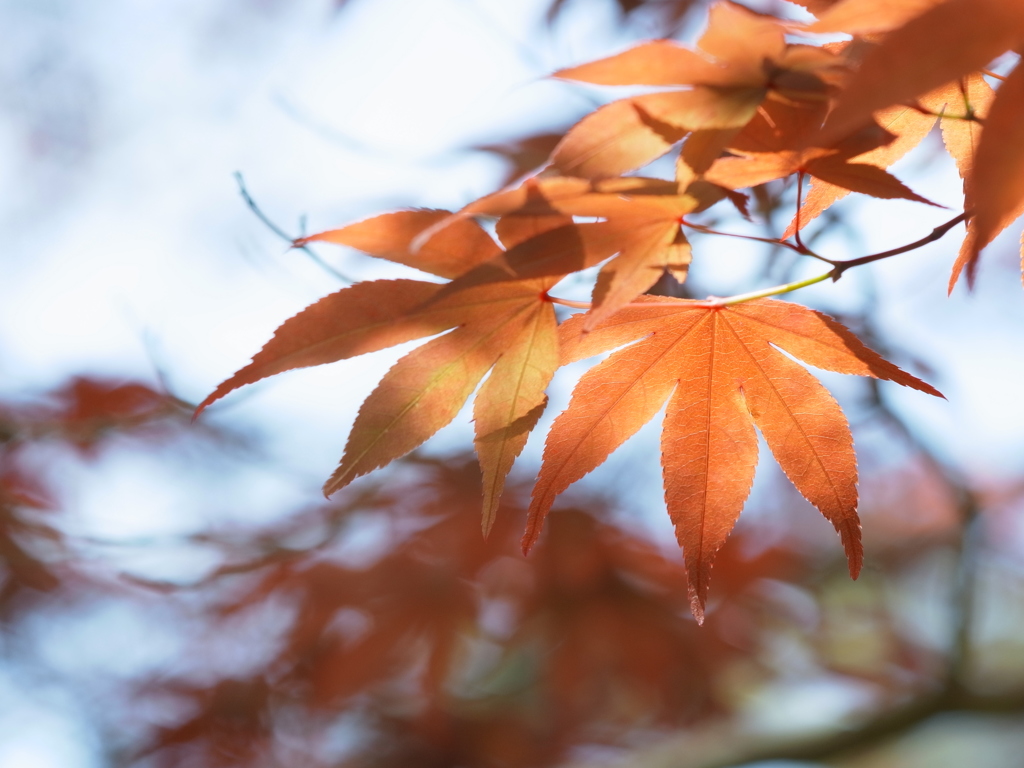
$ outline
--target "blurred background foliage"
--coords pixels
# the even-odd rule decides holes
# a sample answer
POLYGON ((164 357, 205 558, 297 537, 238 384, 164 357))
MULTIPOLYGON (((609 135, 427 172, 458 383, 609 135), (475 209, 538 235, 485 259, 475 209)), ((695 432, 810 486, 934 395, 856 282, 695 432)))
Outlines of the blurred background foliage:
MULTIPOLYGON (((109 86, 128 74, 99 71, 89 51, 128 32, 58 0, 35 4, 4 0, 0 12, 22 36, 6 55, 2 162, 29 181, 3 186, 8 284, 0 352, 0 624, 0 766, 207 766, 498 767, 626 765, 689 768, 795 762, 864 768, 1019 765, 1024 744, 1024 463, 1002 433, 1020 434, 1019 408, 949 370, 965 366, 954 337, 927 342, 903 321, 920 303, 892 309, 884 284, 942 285, 952 246, 933 245, 910 269, 944 254, 938 276, 885 277, 846 293, 809 295, 889 358, 997 411, 989 434, 967 411, 937 428, 928 413, 875 382, 830 380, 854 427, 860 463, 867 566, 851 583, 837 540, 767 461, 740 525, 716 562, 707 622, 699 629, 689 615, 681 557, 666 532, 650 446, 635 440, 602 479, 580 484, 550 518, 543 542, 524 560, 517 546, 538 451, 527 452, 490 538, 479 536, 479 473, 458 431, 325 502, 315 488, 341 445, 333 406, 354 414, 356 378, 376 379, 375 368, 282 386, 276 400, 264 387, 192 425, 192 404, 249 355, 280 319, 338 283, 314 262, 281 253, 273 235, 238 201, 227 168, 233 162, 266 189, 287 180, 288 188, 255 199, 263 210, 303 211, 327 226, 393 205, 452 205, 536 169, 565 128, 597 102, 561 87, 510 124, 455 133, 448 150, 426 140, 407 156, 316 116, 267 72, 294 59, 258 60, 284 38, 297 51, 381 11, 365 0, 288 4, 271 0, 226 0, 177 12, 187 20, 167 33, 181 48, 131 49, 148 78, 174 71, 164 96, 183 110, 197 107, 179 94, 195 86, 201 106, 228 126, 189 162, 210 158, 220 186, 212 193, 188 163, 174 165, 207 135, 172 110, 123 106, 143 96, 109 86), (158 263, 200 240, 220 265, 181 252, 180 272, 145 271, 108 352, 91 347, 110 299, 95 286, 120 281, 136 259, 158 263), (197 132, 156 164, 142 194, 113 171, 146 155, 146 143, 129 153, 135 130, 165 142, 177 125, 197 132), (170 226, 192 228, 192 240, 163 243, 159 225, 137 242, 123 239, 138 196, 170 226), (108 184, 124 206, 103 214, 79 253, 66 247, 108 184), (231 154, 223 138, 254 113, 270 140, 240 134, 241 154, 231 154), (303 184, 325 157, 352 177, 303 184), (201 208, 212 197, 233 228, 225 235, 201 208), (308 143, 290 166, 280 142, 308 143), (197 71, 221 84, 203 93, 197 71), (996 445, 997 459, 976 452, 978 444, 996 445), (179 171, 184 181, 153 198, 179 171)), ((698 0, 536 1, 523 6, 506 26, 504 5, 454 0, 437 8, 489 36, 490 54, 519 61, 521 81, 642 37, 690 36, 707 4, 698 0)), ((982 321, 998 315, 1007 327, 984 338, 953 309, 948 323, 967 326, 974 347, 1019 366, 1020 296, 982 283, 982 321)), ((701 293, 783 276, 798 268, 785 254, 756 252, 741 278, 696 270, 684 290, 701 293)), ((773 183, 755 191, 756 226, 777 236, 794 204, 794 189, 773 183)), ((864 238, 855 209, 837 209, 814 230, 826 244, 856 249, 864 238)), ((358 256, 318 256, 348 276, 372 274, 358 256)), ((159 38, 161 18, 130 8, 143 41, 159 38)), ((992 256, 999 283, 1017 283, 1010 260, 992 256)), ((752 5, 798 17, 801 9, 780 0, 752 5)), ((945 321, 926 314, 918 323, 942 333, 945 321)), ((663 280, 658 291, 682 296, 683 286, 663 280)), ((1006 369, 974 365, 980 380, 1006 369)), ((514 90, 497 90, 521 111, 514 90)))

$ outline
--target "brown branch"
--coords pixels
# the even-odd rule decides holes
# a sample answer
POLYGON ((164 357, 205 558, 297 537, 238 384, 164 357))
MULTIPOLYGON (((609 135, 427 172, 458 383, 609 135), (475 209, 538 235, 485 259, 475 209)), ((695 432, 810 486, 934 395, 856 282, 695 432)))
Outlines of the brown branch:
POLYGON ((955 226, 965 221, 970 216, 969 212, 964 212, 936 228, 928 235, 907 245, 881 252, 845 261, 829 261, 835 266, 833 280, 838 280, 848 269, 888 258, 915 250, 939 239, 955 226))

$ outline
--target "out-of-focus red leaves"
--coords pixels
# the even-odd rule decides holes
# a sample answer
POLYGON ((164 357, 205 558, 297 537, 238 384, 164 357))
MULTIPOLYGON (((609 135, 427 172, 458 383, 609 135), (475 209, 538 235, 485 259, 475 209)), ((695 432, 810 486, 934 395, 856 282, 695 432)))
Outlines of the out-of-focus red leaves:
POLYGON ((60 437, 87 453, 95 449, 106 435, 114 431, 121 433, 138 431, 145 427, 149 427, 171 416, 184 414, 183 404, 175 398, 158 392, 146 385, 135 382, 122 382, 78 376, 53 392, 51 398, 53 404, 49 412, 60 437))
MULTIPOLYGON (((745 652, 724 637, 717 622, 721 607, 733 603, 744 616, 756 604, 757 586, 764 578, 788 578, 804 569, 794 552, 773 549, 752 559, 742 556, 742 536, 723 552, 725 589, 717 597, 704 630, 689 618, 685 568, 676 554, 604 521, 603 503, 552 513, 550 526, 529 558, 522 558, 518 541, 524 515, 524 487, 513 487, 488 539, 482 539, 474 513, 481 493, 475 462, 413 458, 417 477, 341 503, 339 515, 369 510, 389 521, 395 539, 371 564, 359 565, 322 555, 271 561, 249 573, 247 588, 237 590, 209 617, 217 634, 229 631, 241 614, 264 605, 282 605, 288 626, 266 669, 274 672, 265 714, 296 706, 304 723, 322 723, 345 714, 366 719, 361 741, 335 763, 348 766, 531 766, 556 764, 582 743, 614 743, 637 729, 668 728, 702 720, 724 710, 715 693, 715 678, 745 652)), ((193 739, 193 754, 207 754, 224 715, 208 702, 180 726, 160 728, 148 753, 184 754, 182 741, 193 739)), ((756 645, 765 612, 757 612, 747 621, 749 643, 756 645)), ((232 751, 239 765, 262 765, 271 751, 250 759, 232 751)))
POLYGON ((80 458, 93 459, 111 439, 128 434, 157 442, 168 439, 174 429, 182 429, 188 422, 188 411, 176 398, 160 393, 143 383, 119 381, 76 375, 31 402, 0 402, 0 619, 9 620, 34 606, 41 593, 70 593, 90 581, 72 568, 66 540, 54 514, 60 510, 62 492, 48 465, 53 459, 53 451, 69 449, 80 458))
POLYGON ((135 755, 136 759, 156 754, 155 765, 172 767, 187 765, 229 768, 236 765, 258 764, 272 749, 273 734, 268 706, 271 687, 263 677, 248 679, 225 679, 208 686, 172 686, 173 692, 191 713, 182 723, 159 729, 153 740, 135 755))
MULTIPOLYGON (((413 454, 390 480, 261 530, 253 529, 231 538, 201 537, 205 546, 221 546, 224 562, 210 577, 180 596, 198 634, 168 669, 125 680, 139 706, 123 718, 126 765, 260 768, 277 764, 363 768, 445 767, 528 768, 561 764, 586 745, 621 746, 642 735, 698 726, 734 715, 750 686, 773 679, 772 639, 799 631, 805 652, 832 673, 898 693, 901 679, 926 680, 937 664, 937 654, 901 631, 882 593, 851 593, 829 551, 782 539, 769 546, 743 528, 720 550, 716 570, 719 586, 708 604, 705 626, 699 629, 689 615, 686 572, 678 552, 610 523, 608 501, 591 499, 574 509, 555 510, 529 559, 518 551, 527 488, 513 483, 487 540, 481 537, 476 515, 481 493, 479 467, 465 458, 434 460, 413 454), (345 555, 368 515, 388 529, 374 555, 345 555), (317 518, 338 523, 336 542, 328 531, 306 550, 294 547, 317 518), (208 642, 236 649, 249 663, 224 669, 208 642), (263 650, 249 651, 254 638, 262 638, 263 650)), ((10 622, 46 605, 73 605, 87 584, 93 598, 124 599, 123 587, 91 580, 60 528, 61 493, 35 450, 63 448, 76 460, 90 460, 123 435, 143 436, 155 448, 188 422, 187 408, 143 385, 77 378, 32 405, 0 403, 0 620, 10 622)), ((913 498, 945 510, 921 530, 893 523, 876 561, 896 571, 921 554, 921 534, 929 546, 949 546, 950 513, 937 476, 913 468, 892 470, 892 493, 870 498, 868 515, 910 502, 896 492, 909 482, 913 498)))

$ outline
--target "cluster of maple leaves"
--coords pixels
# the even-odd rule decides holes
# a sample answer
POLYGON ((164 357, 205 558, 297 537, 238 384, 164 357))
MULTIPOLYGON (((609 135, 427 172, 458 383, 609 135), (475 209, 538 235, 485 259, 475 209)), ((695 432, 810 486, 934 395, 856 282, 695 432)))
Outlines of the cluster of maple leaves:
POLYGON ((846 269, 917 247, 918 243, 846 262, 828 260, 802 243, 800 229, 849 192, 928 203, 885 169, 921 142, 937 121, 964 180, 965 211, 937 233, 966 220, 966 236, 950 280, 973 279, 979 252, 1024 210, 1024 66, 1003 77, 984 68, 1024 43, 1024 4, 1016 0, 853 0, 802 2, 818 19, 800 26, 722 0, 711 7, 705 31, 692 49, 668 40, 645 42, 614 56, 556 72, 557 78, 602 86, 644 86, 661 89, 611 102, 581 120, 557 144, 546 167, 517 186, 475 200, 460 211, 412 210, 390 213, 295 241, 337 243, 420 270, 448 282, 405 279, 362 282, 327 296, 284 323, 251 362, 215 389, 198 410, 244 385, 290 369, 334 362, 417 339, 436 336, 400 359, 362 405, 338 468, 324 486, 327 494, 415 449, 455 417, 474 392, 475 445, 483 476, 483 529, 491 530, 507 474, 545 408, 547 387, 559 366, 615 350, 581 377, 567 410, 550 427, 522 546, 533 547, 554 500, 667 405, 662 437, 665 499, 686 559, 692 612, 702 621, 712 560, 732 528, 748 495, 757 459, 755 424, 793 485, 839 530, 854 577, 862 564, 853 440, 841 409, 816 379, 782 352, 821 369, 890 380, 938 396, 937 390, 882 359, 840 324, 806 307, 769 298, 809 282, 705 302, 644 295, 666 272, 683 282, 693 256, 686 231, 708 231, 695 217, 716 205, 733 205, 746 216, 746 188, 795 175, 802 200, 779 244, 832 267, 817 280, 840 277, 846 269), (567 301, 550 293, 564 277, 600 265, 590 303, 567 301), (673 180, 633 174, 678 147, 673 180), (587 310, 559 323, 555 303, 587 310), (851 35, 847 42, 814 44, 816 34, 851 35), (494 238, 479 222, 493 221, 494 238))

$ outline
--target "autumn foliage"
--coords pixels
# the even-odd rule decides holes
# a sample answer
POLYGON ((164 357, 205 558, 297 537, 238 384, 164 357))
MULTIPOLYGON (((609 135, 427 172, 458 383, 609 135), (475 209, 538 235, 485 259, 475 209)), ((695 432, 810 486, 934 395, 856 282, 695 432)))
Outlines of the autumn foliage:
MULTIPOLYGON (((880 703, 899 703, 944 675, 944 657, 906 622, 906 607, 893 599, 894 589, 924 601, 934 584, 907 585, 907 576, 950 554, 957 541, 959 499, 925 455, 881 467, 870 451, 864 462, 872 491, 865 503, 873 565, 853 595, 835 546, 767 520, 741 528, 719 551, 716 584, 703 628, 688 618, 687 571, 675 550, 659 546, 622 523, 611 499, 577 494, 579 506, 558 511, 528 558, 522 558, 518 539, 528 514, 528 485, 511 481, 487 539, 478 530, 481 471, 471 456, 428 457, 416 452, 396 462, 384 482, 345 489, 331 500, 287 511, 270 524, 224 523, 188 537, 189 551, 215 554, 191 579, 162 580, 131 575, 100 555, 104 542, 84 541, 67 531, 62 488, 45 466, 93 465, 118 449, 160 451, 164 461, 175 442, 197 446, 186 405, 147 383, 74 376, 32 403, 0 402, 0 556, 4 565, 0 613, 8 638, 23 636, 35 620, 83 616, 95 610, 137 615, 178 641, 164 666, 80 680, 82 699, 94 708, 113 765, 138 766, 486 766, 518 768, 564 764, 597 749, 638 749, 679 729, 715 731, 731 718, 742 722, 748 701, 794 673, 793 660, 875 692, 880 703)), ((675 751, 686 766, 742 764, 762 754, 742 740, 719 736, 675 751)), ((994 525, 1009 526, 1024 499, 1021 486, 986 490, 983 503, 994 525)), ((934 708, 1024 708, 1024 698, 1016 690, 1008 697, 937 699, 934 708)), ((1010 594, 1021 587, 1020 562, 1007 558, 998 577, 1010 594)), ((232 435, 210 430, 214 453, 230 452, 232 435)), ((872 421, 889 418, 881 406, 866 410, 872 421)), ((141 554, 160 557, 160 547, 148 543, 141 554)), ((756 304, 728 311, 761 314, 756 304)), ((725 321, 744 332, 740 314, 725 321)), ((784 498, 788 490, 779 483, 771 495, 784 498)), ((77 642, 73 625, 61 643, 77 642)), ((931 710, 914 703, 919 720, 931 710)), ((806 322, 825 322, 806 309, 806 322)), ((696 324, 716 317, 700 312, 696 324)))
POLYGON ((568 408, 551 426, 523 540, 524 552, 535 544, 556 496, 595 467, 667 403, 662 441, 665 499, 687 562, 692 610, 702 620, 711 565, 747 498, 757 458, 755 424, 793 484, 839 530, 854 577, 862 564, 856 466, 849 429, 836 403, 806 371, 777 350, 822 369, 886 379, 938 396, 937 390, 883 360, 838 323, 799 305, 768 298, 912 249, 967 220, 966 236, 952 272, 950 290, 964 271, 972 281, 981 250, 1024 209, 1024 68, 996 76, 984 67, 1024 42, 1024 6, 1014 0, 847 0, 804 4, 819 17, 812 23, 795 25, 724 0, 711 5, 705 30, 693 48, 662 39, 554 73, 554 78, 603 86, 646 86, 648 92, 613 101, 580 120, 558 143, 544 167, 515 186, 469 203, 459 212, 413 210, 387 214, 295 241, 336 243, 415 268, 446 281, 398 280, 364 282, 328 296, 287 321, 251 363, 219 386, 198 410, 245 384, 291 369, 334 362, 415 339, 439 335, 399 360, 362 405, 339 466, 323 488, 328 494, 411 451, 452 420, 474 392, 475 444, 483 475, 483 530, 493 527, 505 478, 545 408, 547 387, 559 366, 625 346, 582 377, 568 408), (798 179, 798 208, 782 239, 764 240, 830 266, 820 277, 732 297, 693 300, 643 296, 665 273, 682 283, 694 257, 687 232, 709 232, 701 218, 717 206, 733 206, 747 215, 747 189, 789 176, 798 179), (937 121, 964 180, 964 212, 923 240, 844 263, 815 252, 801 240, 801 229, 850 192, 929 203, 886 169, 919 144, 937 121), (565 277, 598 266, 590 303, 560 299, 556 287, 565 277), (669 152, 677 152, 674 179, 654 178, 634 173, 669 152), (586 311, 559 322, 557 303, 586 311), (852 35, 848 42, 817 43, 819 34, 852 35), (480 224, 490 221, 497 240, 480 224))

